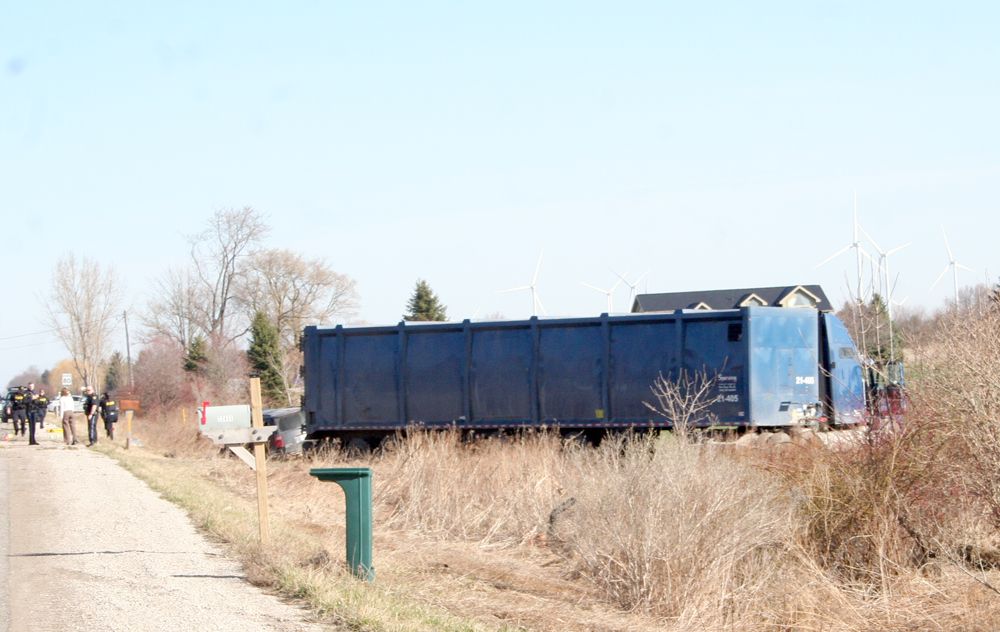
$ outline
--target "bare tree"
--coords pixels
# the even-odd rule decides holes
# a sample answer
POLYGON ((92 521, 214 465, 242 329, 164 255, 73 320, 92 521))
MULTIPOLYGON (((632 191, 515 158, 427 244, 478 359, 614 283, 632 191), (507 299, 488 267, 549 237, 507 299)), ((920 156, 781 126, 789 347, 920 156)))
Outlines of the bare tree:
POLYGON ((104 269, 96 262, 85 258, 78 260, 71 254, 57 261, 53 274, 50 295, 45 304, 49 324, 55 331, 69 352, 75 368, 86 384, 96 387, 99 376, 99 366, 106 354, 109 338, 115 324, 115 317, 118 313, 119 295, 118 279, 112 267, 104 269))
POLYGON ((705 420, 714 423, 715 415, 709 411, 717 399, 716 393, 717 375, 710 376, 706 369, 691 371, 682 368, 675 379, 670 379, 659 373, 650 388, 656 400, 655 404, 643 402, 648 409, 657 414, 662 415, 671 421, 675 434, 685 439, 692 424, 705 420))
POLYGON ((183 349, 187 349, 195 335, 204 332, 205 323, 199 322, 198 296, 195 278, 190 268, 178 269, 172 268, 161 278, 157 280, 154 286, 155 297, 151 300, 141 320, 147 331, 149 337, 165 337, 177 343, 183 349))
POLYGON ((247 329, 234 330, 231 308, 239 278, 243 274, 245 261, 269 230, 261 213, 250 207, 239 209, 218 210, 210 219, 205 230, 189 238, 196 300, 194 306, 197 320, 213 348, 227 347, 247 329))
POLYGON ((239 290, 240 301, 248 314, 263 313, 276 328, 279 336, 279 351, 274 368, 281 373, 290 405, 297 390, 301 353, 298 349, 298 340, 304 325, 328 322, 337 317, 346 317, 356 313, 358 298, 354 280, 333 270, 324 259, 308 259, 288 250, 270 249, 258 252, 248 259, 239 290))
POLYGON ((294 348, 305 324, 325 323, 338 316, 345 317, 356 313, 358 299, 355 281, 347 276, 336 272, 322 259, 307 259, 289 250, 270 249, 258 252, 248 260, 246 274, 242 277, 239 295, 249 314, 263 312, 277 328, 284 348, 294 348))

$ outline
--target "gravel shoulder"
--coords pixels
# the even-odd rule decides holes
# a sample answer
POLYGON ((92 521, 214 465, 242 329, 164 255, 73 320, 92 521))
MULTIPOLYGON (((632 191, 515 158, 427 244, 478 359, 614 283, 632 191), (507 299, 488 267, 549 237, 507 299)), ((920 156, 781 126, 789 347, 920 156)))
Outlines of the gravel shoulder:
POLYGON ((309 613, 247 584, 239 565, 223 556, 221 549, 201 537, 182 510, 162 498, 107 457, 78 446, 64 447, 60 435, 42 435, 42 446, 28 446, 26 440, 0 440, 0 598, 0 632, 81 629, 93 631, 224 630, 312 631, 325 629, 309 621, 309 613))

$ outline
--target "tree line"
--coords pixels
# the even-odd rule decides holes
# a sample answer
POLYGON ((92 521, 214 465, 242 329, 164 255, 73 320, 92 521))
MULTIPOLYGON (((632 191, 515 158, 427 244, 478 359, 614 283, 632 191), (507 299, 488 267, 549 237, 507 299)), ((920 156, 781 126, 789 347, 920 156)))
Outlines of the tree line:
MULTIPOLYGON (((270 247, 266 241, 271 229, 262 213, 251 207, 215 211, 199 232, 186 236, 189 256, 183 265, 166 270, 150 284, 152 298, 140 311, 135 339, 141 348, 130 371, 120 351, 111 351, 111 337, 124 325, 123 296, 120 276, 114 267, 68 254, 54 265, 50 294, 44 298, 47 324, 64 345, 71 359, 41 373, 33 366, 10 381, 19 384, 31 381, 57 388, 60 374, 71 373, 75 384, 89 384, 100 390, 133 390, 146 409, 162 409, 202 401, 240 401, 245 398, 245 376, 252 374, 260 377, 267 405, 297 405, 301 390, 299 337, 304 326, 354 318, 359 310, 359 296, 355 280, 333 269, 325 259, 308 257, 289 249, 270 247)), ((446 320, 446 309, 425 280, 418 280, 402 318, 413 321, 446 320)))

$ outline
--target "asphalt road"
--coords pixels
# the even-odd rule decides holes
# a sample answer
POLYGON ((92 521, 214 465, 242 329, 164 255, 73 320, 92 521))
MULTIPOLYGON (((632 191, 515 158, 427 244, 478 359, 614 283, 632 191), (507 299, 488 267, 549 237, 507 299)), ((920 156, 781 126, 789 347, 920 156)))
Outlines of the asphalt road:
POLYGON ((1 424, 0 433, 0 632, 59 630, 117 631, 244 630, 296 631, 324 629, 308 621, 308 613, 248 584, 239 566, 198 533, 183 512, 108 458, 81 446, 64 447, 61 434, 39 433, 40 446, 29 446, 24 438, 10 439, 10 424, 1 424))

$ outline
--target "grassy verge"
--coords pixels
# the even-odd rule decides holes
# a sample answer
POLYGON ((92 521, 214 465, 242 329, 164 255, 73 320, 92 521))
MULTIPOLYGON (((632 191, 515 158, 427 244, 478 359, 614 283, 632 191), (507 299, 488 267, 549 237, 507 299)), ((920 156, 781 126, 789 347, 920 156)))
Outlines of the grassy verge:
POLYGON ((303 530, 278 513, 271 521, 273 545, 263 549, 258 542, 256 504, 253 498, 220 482, 211 465, 203 459, 167 458, 145 449, 124 450, 121 446, 101 442, 100 449, 169 500, 186 510, 198 528, 222 544, 244 564, 249 581, 272 590, 285 597, 300 600, 316 613, 320 620, 356 630, 443 630, 456 632, 512 629, 505 625, 494 626, 452 615, 442 608, 416 602, 378 582, 371 584, 359 581, 350 576, 325 548, 326 542, 311 530, 303 530))

